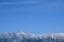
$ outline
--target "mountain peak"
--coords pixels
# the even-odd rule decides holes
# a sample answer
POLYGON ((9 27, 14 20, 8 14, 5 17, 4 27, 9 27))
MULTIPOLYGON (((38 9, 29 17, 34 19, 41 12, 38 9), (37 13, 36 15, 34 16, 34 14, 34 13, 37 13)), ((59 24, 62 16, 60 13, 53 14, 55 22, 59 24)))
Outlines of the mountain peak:
POLYGON ((27 34, 21 31, 13 33, 0 34, 0 42, 64 42, 64 33, 60 33, 48 34, 38 35, 30 34, 32 33, 27 34))
POLYGON ((25 35, 25 33, 21 31, 17 32, 16 32, 13 34, 20 35, 25 35))

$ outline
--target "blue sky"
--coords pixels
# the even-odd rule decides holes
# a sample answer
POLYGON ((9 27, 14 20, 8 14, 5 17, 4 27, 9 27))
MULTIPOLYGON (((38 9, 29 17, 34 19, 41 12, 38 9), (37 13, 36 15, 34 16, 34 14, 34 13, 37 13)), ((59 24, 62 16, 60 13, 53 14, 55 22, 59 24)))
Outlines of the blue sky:
POLYGON ((0 33, 11 32, 11 33, 14 32, 22 31, 26 33, 40 34, 53 33, 63 33, 64 31, 64 1, 62 0, 42 0, 38 1, 34 0, 35 1, 31 1, 27 0, 29 1, 23 0, 0 0, 0 33))

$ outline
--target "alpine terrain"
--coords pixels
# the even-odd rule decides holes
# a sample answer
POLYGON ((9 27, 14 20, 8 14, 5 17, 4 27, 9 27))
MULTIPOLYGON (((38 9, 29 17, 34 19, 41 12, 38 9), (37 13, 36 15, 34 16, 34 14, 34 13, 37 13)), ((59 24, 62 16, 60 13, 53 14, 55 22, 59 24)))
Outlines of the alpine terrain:
POLYGON ((20 32, 10 33, 8 33, 0 34, 0 42, 64 42, 64 33, 60 33, 48 34, 39 35, 35 35, 30 33, 25 33, 21 31, 20 32))

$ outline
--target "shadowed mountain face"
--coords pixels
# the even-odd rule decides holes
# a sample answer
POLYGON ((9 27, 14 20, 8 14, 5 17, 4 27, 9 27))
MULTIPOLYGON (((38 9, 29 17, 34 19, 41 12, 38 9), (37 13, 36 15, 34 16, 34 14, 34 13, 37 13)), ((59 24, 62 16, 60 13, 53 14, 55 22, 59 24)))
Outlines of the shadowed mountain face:
POLYGON ((60 33, 50 34, 36 35, 32 34, 31 33, 27 34, 23 32, 17 32, 15 33, 10 33, 0 34, 0 42, 64 42, 64 33, 60 33))

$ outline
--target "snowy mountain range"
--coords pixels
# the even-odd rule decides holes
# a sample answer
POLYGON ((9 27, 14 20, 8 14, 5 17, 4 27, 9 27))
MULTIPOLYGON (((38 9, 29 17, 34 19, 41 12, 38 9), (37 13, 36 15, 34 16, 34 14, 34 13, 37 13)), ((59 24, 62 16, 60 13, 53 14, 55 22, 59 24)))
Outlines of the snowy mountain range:
POLYGON ((60 33, 48 34, 38 35, 30 34, 32 33, 27 34, 21 31, 20 32, 10 33, 0 34, 0 42, 64 42, 64 33, 60 33))

